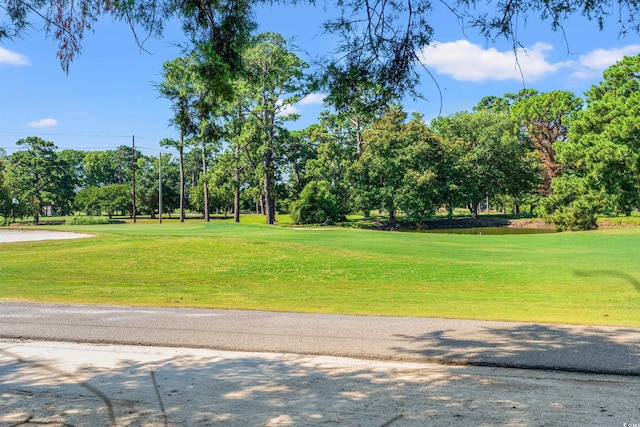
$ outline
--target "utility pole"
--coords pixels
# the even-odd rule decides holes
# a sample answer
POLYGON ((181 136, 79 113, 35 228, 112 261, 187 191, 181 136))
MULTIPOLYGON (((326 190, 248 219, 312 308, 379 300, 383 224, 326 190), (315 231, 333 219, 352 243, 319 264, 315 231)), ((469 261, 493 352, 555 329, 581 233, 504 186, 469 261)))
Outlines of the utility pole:
POLYGON ((161 225, 162 221, 162 213, 163 209, 162 200, 162 177, 161 166, 162 158, 162 154, 160 151, 159 156, 158 172, 159 174, 159 222, 161 225))
POLYGON ((133 222, 136 223, 136 195, 135 172, 135 137, 133 134, 132 139, 132 206, 133 222))

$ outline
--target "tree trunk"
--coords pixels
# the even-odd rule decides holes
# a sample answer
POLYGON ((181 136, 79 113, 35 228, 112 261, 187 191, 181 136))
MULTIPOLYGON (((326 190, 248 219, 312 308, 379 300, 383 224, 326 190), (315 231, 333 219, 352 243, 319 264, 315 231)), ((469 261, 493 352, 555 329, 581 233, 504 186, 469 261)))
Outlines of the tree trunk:
POLYGON ((202 159, 203 181, 203 189, 204 207, 203 211, 205 223, 210 221, 209 214, 209 194, 208 190, 207 169, 207 165, 205 147, 205 143, 203 140, 202 145, 202 159))
POLYGON ((356 141, 356 151, 358 156, 360 156, 363 152, 363 141, 360 118, 357 115, 353 117, 352 116, 351 121, 355 131, 356 141))
POLYGON ((273 192, 274 180, 273 162, 274 150, 274 143, 275 137, 274 133, 275 129, 274 122, 275 115, 267 114, 265 110, 262 117, 263 123, 263 128, 266 132, 267 138, 267 147, 265 150, 263 159, 264 161, 265 176, 264 183, 264 205, 266 217, 266 223, 271 225, 275 224, 275 204, 273 192))
POLYGON ((183 142, 183 136, 181 133, 181 143, 179 149, 179 161, 180 183, 179 202, 180 218, 180 222, 184 222, 185 218, 185 209, 184 205, 185 197, 185 183, 184 164, 183 159, 184 155, 183 142))
POLYGON ((301 181, 300 177, 300 173, 298 170, 297 163, 294 159, 292 162, 291 169, 292 167, 292 172, 295 178, 295 186, 297 191, 301 191, 300 185, 301 181))
POLYGON ((273 187, 273 172, 269 167, 266 171, 266 175, 264 181, 264 200, 266 219, 266 223, 271 225, 275 223, 275 205, 274 198, 272 193, 273 187))
POLYGON ((240 222, 240 169, 238 166, 240 146, 236 144, 234 156, 235 163, 234 168, 234 222, 240 222))
POLYGON ((234 222, 238 223, 239 221, 240 223, 240 190, 236 180, 236 187, 234 190, 234 222))
POLYGON ((482 203, 478 200, 479 201, 471 201, 470 205, 470 210, 474 219, 477 219, 479 215, 480 207, 480 203, 482 203))

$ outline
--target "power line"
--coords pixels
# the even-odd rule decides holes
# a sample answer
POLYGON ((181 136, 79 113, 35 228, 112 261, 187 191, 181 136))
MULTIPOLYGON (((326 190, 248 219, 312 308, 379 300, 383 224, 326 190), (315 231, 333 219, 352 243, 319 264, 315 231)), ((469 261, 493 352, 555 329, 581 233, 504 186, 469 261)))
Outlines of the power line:
MULTIPOLYGON (((27 132, 5 131, 0 130, 0 134, 8 134, 21 135, 30 134, 48 136, 61 136, 72 137, 95 138, 118 138, 127 139, 131 138, 131 135, 118 135, 96 134, 77 134, 63 133, 41 132, 27 132)), ((140 136, 136 136, 136 138, 147 140, 157 140, 159 141, 163 138, 159 138, 140 136)))
MULTIPOLYGON (((107 135, 91 135, 50 133, 40 133, 37 135, 50 136, 63 136, 72 137, 95 138, 119 138, 126 139, 127 143, 124 143, 113 146, 107 146, 103 145, 97 146, 89 145, 77 146, 61 146, 56 144, 57 150, 70 150, 93 151, 99 151, 114 150, 124 146, 128 147, 128 142, 132 135, 125 136, 107 135)), ((172 149, 144 146, 136 146, 141 151, 145 151, 165 153, 171 153, 172 149)), ((0 146, 0 150, 4 150, 6 152, 12 152, 19 151, 23 148, 13 145, 15 146, 0 146)), ((159 138, 140 136, 136 135, 135 138, 148 141, 159 141, 163 139, 159 138)), ((22 134, 17 132, 4 131, 0 131, 0 134, 22 134)))
MULTIPOLYGON (((97 147, 93 146, 89 147, 61 147, 57 146, 57 151, 67 150, 90 151, 112 151, 116 150, 120 147, 126 145, 122 144, 124 145, 113 147, 97 147)), ((136 146, 136 149, 146 152, 164 153, 170 153, 173 151, 166 149, 156 148, 141 146, 136 146)), ((6 147, 0 146, 0 150, 7 152, 23 151, 25 149, 21 147, 6 147)), ((138 138, 136 135, 136 139, 138 138)), ((128 137, 131 138, 131 136, 128 137)))

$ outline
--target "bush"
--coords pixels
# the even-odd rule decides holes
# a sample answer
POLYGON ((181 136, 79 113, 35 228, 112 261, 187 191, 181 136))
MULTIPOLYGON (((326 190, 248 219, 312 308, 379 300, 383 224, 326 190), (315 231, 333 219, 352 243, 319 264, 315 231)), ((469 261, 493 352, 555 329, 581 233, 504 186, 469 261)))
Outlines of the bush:
POLYGON ((582 200, 576 200, 571 205, 560 207, 551 214, 546 217, 552 223, 553 223, 558 231, 576 231, 596 229, 598 227, 597 222, 597 216, 596 209, 593 205, 582 200))
POLYGON ((109 224, 109 219, 105 217, 81 216, 75 216, 67 221, 67 224, 72 225, 92 225, 109 224))
POLYGON ((592 191, 589 187, 586 179, 567 174, 555 179, 552 183, 554 194, 542 200, 538 211, 547 222, 554 224, 558 231, 570 231, 589 230, 597 228, 597 215, 607 203, 605 195, 592 191))
POLYGON ((340 211, 336 197, 330 191, 330 184, 326 181, 311 181, 305 186, 300 195, 300 199, 292 203, 290 215, 295 224, 308 224, 331 223, 338 221, 340 217, 340 211))

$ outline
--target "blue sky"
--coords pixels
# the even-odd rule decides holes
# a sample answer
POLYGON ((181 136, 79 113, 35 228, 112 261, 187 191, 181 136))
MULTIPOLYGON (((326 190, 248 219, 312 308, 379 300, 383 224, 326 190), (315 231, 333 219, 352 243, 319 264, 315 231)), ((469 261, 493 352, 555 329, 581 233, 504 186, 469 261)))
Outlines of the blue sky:
MULTIPOLYGON (((108 149, 131 144, 132 135, 136 135, 136 144, 146 155, 158 153, 160 139, 178 136, 168 123, 171 117, 170 103, 159 96, 153 84, 161 82, 162 63, 181 55, 181 51, 174 43, 184 41, 177 25, 169 25, 162 40, 150 39, 145 43, 146 53, 137 46, 128 26, 105 16, 95 27, 95 31, 85 36, 82 53, 71 65, 68 76, 63 72, 55 55, 57 44, 38 29, 38 24, 20 39, 0 41, 0 147, 11 153, 17 140, 32 135, 52 141, 61 149, 70 148, 89 150, 108 149)), ((523 48, 518 53, 519 69, 510 43, 506 41, 489 42, 447 12, 434 12, 435 43, 420 54, 441 90, 442 102, 437 87, 427 74, 423 72, 420 90, 427 100, 405 101, 405 110, 422 112, 426 119, 470 109, 484 96, 516 92, 524 87, 547 91, 559 89, 572 91, 580 96, 601 79, 602 71, 624 56, 640 54, 640 37, 634 34, 621 39, 617 37, 618 26, 613 20, 602 33, 594 23, 575 18, 565 23, 565 33, 551 31, 548 23, 531 20, 519 28, 518 36, 523 48)), ((308 54, 330 51, 334 46, 332 37, 322 36, 320 26, 326 15, 322 8, 273 6, 258 10, 260 31, 279 32, 299 46, 301 58, 309 60, 308 54)), ((322 94, 313 94, 293 107, 302 117, 292 128, 302 128, 314 122, 322 108, 322 94)))

